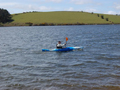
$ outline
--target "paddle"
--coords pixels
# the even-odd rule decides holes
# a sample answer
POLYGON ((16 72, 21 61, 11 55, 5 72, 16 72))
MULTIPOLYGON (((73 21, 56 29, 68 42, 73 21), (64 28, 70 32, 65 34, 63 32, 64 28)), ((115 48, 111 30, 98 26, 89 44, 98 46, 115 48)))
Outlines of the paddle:
POLYGON ((67 45, 68 38, 66 36, 66 43, 67 45))

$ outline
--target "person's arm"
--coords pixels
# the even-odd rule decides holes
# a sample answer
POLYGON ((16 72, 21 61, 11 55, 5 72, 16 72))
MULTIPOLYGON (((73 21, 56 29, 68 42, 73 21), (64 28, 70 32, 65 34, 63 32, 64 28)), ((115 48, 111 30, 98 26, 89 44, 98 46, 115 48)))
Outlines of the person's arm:
POLYGON ((65 42, 64 47, 66 47, 66 43, 65 42))
POLYGON ((61 47, 66 47, 66 43, 61 45, 63 46, 61 47))

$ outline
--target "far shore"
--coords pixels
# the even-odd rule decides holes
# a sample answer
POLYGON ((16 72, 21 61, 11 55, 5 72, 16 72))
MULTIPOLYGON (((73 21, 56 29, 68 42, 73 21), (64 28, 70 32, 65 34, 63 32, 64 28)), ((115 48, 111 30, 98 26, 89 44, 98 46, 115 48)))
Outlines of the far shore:
POLYGON ((79 25, 120 25, 120 23, 116 24, 117 23, 113 24, 115 23, 105 23, 101 24, 103 23, 100 24, 96 23, 92 24, 91 22, 91 24, 77 23, 71 24, 73 23, 67 23, 69 24, 65 23, 61 23, 57 24, 51 23, 42 23, 38 24, 30 23, 8 23, 6 24, 0 24, 0 27, 4 27, 15 26, 66 26, 79 25))
POLYGON ((12 19, 12 21, 7 23, 0 23, 0 26, 6 27, 9 26, 58 26, 75 25, 117 25, 119 24, 120 26, 120 16, 118 15, 109 15, 105 14, 93 13, 92 11, 92 13, 80 11, 78 12, 79 11, 74 12, 76 11, 64 11, 48 12, 36 12, 32 11, 34 12, 25 12, 17 14, 15 14, 11 15, 12 19))

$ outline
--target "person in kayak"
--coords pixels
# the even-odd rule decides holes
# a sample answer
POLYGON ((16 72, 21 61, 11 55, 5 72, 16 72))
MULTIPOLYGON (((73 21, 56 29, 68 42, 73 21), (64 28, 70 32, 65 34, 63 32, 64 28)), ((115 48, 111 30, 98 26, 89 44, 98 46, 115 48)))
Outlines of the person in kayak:
POLYGON ((61 44, 61 41, 58 41, 58 45, 57 43, 56 48, 61 49, 61 48, 65 48, 66 44, 65 42, 65 44, 61 44))

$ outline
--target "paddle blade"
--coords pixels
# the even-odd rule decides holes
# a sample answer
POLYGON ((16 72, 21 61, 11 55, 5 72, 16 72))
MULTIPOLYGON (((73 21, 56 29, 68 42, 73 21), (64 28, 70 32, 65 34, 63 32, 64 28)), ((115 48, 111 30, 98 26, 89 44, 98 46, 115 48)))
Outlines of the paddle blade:
POLYGON ((66 41, 68 41, 68 38, 66 36, 66 41))

